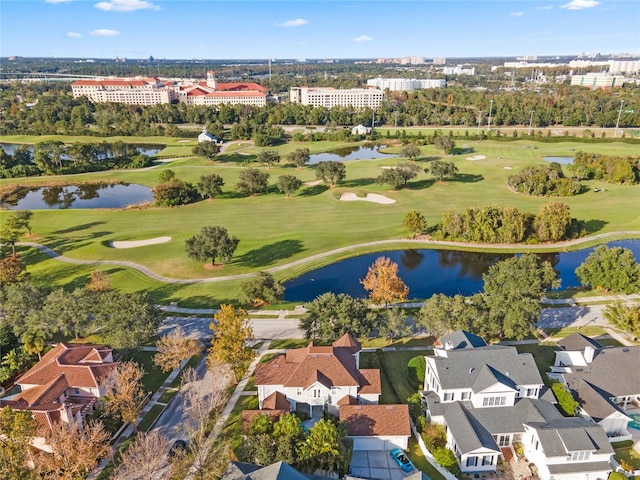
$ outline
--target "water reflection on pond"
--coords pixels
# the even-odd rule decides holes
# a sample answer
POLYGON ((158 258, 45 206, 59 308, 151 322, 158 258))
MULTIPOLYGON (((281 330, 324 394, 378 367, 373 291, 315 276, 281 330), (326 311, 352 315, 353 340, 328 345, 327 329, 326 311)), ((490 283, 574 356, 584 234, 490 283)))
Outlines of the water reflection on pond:
POLYGON ((396 155, 383 153, 379 151, 382 146, 365 145, 367 146, 359 146, 343 147, 329 152, 310 155, 310 159, 309 164, 316 164, 322 161, 342 161, 368 159, 393 158, 398 156, 396 155))
POLYGON ((113 185, 97 184, 84 184, 78 185, 54 186, 22 189, 7 197, 2 201, 1 208, 27 210, 50 209, 80 209, 103 208, 120 208, 153 200, 151 189, 142 185, 134 184, 117 184, 113 185))
MULTIPOLYGON (((366 276, 368 269, 379 256, 390 257, 399 267, 398 274, 409 288, 409 298, 428 298, 435 293, 471 295, 481 291, 483 287, 482 275, 496 262, 514 255, 509 254, 472 252, 452 250, 423 250, 403 250, 380 252, 353 257, 307 273, 286 283, 285 300, 295 302, 307 302, 326 292, 345 293, 358 298, 364 298, 368 295, 359 281, 366 276)), ((568 252, 536 254, 543 260, 549 261, 553 265, 562 281, 561 288, 576 287, 580 285, 575 275, 575 270, 595 248, 591 248, 568 252)), ((636 258, 640 260, 640 240, 624 240, 608 243, 609 247, 620 246, 632 250, 636 258)))

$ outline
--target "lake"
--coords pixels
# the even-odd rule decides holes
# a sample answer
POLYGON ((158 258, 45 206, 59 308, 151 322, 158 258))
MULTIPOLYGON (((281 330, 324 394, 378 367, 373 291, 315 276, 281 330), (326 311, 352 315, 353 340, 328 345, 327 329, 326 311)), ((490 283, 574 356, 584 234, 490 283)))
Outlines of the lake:
POLYGON ((120 208, 145 202, 153 201, 153 196, 150 188, 136 184, 117 184, 113 185, 97 184, 64 186, 31 188, 25 188, 4 199, 0 205, 3 208, 11 210, 69 209, 114 208, 120 208))
POLYGON ((575 157, 569 156, 544 156, 543 159, 544 160, 550 163, 555 162, 561 164, 573 164, 574 158, 575 157))
POLYGON ((310 155, 310 159, 308 164, 316 164, 325 161, 339 161, 358 160, 369 159, 392 158, 398 157, 397 155, 391 154, 386 154, 379 151, 380 146, 355 146, 351 147, 345 147, 328 152, 310 155))
MULTIPOLYGON (((409 298, 426 299, 438 292, 451 296, 457 294, 468 296, 482 291, 483 285, 482 276, 494 263, 514 255, 462 251, 421 249, 389 251, 362 255, 344 260, 322 268, 309 272, 286 283, 285 300, 293 302, 307 302, 326 292, 345 293, 357 298, 365 298, 367 293, 359 282, 366 276, 368 269, 379 256, 388 257, 399 266, 398 274, 409 288, 409 298)), ((590 248, 563 253, 537 254, 543 259, 551 262, 562 280, 561 289, 580 286, 574 271, 595 248, 590 248)), ((609 247, 620 246, 632 250, 636 258, 640 260, 640 240, 624 240, 608 243, 609 247)))
MULTIPOLYGON (((160 147, 148 145, 137 145, 138 152, 145 155, 150 156, 154 155, 163 149, 163 147, 160 147)), ((7 154, 13 155, 16 149, 23 145, 19 144, 5 143, 0 143, 0 147, 4 149, 7 154)), ((31 144, 25 144, 33 154, 34 146, 31 144)), ((66 154, 61 157, 68 160, 69 158, 66 154)))

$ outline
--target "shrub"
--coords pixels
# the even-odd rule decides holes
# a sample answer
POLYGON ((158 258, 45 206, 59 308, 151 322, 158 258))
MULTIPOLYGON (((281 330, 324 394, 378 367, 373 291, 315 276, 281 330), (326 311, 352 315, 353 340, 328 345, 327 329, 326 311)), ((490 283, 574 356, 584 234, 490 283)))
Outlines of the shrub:
POLYGON ((613 472, 609 474, 608 480, 627 480, 627 476, 624 474, 620 472, 613 472))
POLYGON ((456 476, 460 476, 460 471, 456 456, 454 452, 449 449, 445 448, 437 448, 433 453, 434 459, 443 467, 456 476))
POLYGON ((447 442, 445 426, 426 422, 422 426, 421 437, 423 440, 427 449, 433 453, 436 450, 445 447, 447 442))
POLYGON ((579 404, 573 397, 570 391, 568 391, 562 383, 555 381, 557 382, 553 382, 551 387, 558 401, 558 404, 564 416, 575 416, 579 404))
POLYGON ((412 386, 418 387, 424 383, 426 371, 426 361, 424 356, 420 355, 421 356, 416 356, 410 359, 408 363, 408 374, 409 380, 412 386))

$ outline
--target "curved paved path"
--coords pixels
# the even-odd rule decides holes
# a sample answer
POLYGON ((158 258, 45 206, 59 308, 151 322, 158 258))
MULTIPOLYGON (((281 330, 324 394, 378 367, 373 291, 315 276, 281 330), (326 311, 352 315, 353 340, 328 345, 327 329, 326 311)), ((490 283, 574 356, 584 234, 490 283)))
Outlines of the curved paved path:
MULTIPOLYGON (((612 232, 551 244, 530 245, 500 244, 501 245, 428 240, 413 240, 403 239, 374 241, 343 247, 309 256, 302 259, 263 270, 270 273, 285 270, 291 267, 300 265, 333 255, 366 247, 393 244, 402 244, 411 245, 415 247, 428 245, 454 247, 471 247, 482 248, 486 251, 498 250, 506 248, 519 248, 522 252, 554 248, 560 249, 585 243, 595 240, 617 237, 623 235, 640 237, 640 231, 624 231, 620 232, 612 232)), ((161 282, 177 284, 214 283, 230 280, 249 278, 256 274, 250 273, 208 278, 186 279, 174 279, 157 274, 148 268, 134 262, 115 260, 84 260, 74 259, 60 255, 48 247, 32 242, 18 242, 17 245, 36 248, 51 258, 63 262, 82 265, 94 265, 98 264, 126 266, 137 270, 151 278, 161 282)))

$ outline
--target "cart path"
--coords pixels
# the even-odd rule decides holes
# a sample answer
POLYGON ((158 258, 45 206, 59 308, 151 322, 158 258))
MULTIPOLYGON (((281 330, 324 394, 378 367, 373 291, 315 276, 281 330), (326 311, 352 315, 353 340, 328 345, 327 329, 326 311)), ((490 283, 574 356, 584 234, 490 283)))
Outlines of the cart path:
MULTIPOLYGON (((262 270, 271 273, 281 271, 333 255, 366 247, 394 244, 402 244, 416 248, 422 246, 470 247, 481 248, 487 251, 500 250, 506 248, 519 249, 520 252, 526 252, 554 248, 562 250, 567 247, 623 235, 628 236, 640 237, 640 231, 622 231, 620 232, 609 232, 567 241, 547 244, 531 245, 503 244, 487 244, 445 241, 397 239, 368 242, 344 247, 316 254, 288 263, 262 270)), ((250 278, 257 273, 249 273, 207 278, 185 279, 174 279, 157 274, 147 267, 134 262, 115 260, 79 260, 60 255, 47 246, 32 242, 17 242, 17 245, 36 248, 52 259, 67 263, 82 265, 114 265, 130 267, 137 270, 150 278, 164 283, 183 284, 212 283, 232 280, 250 278)))

